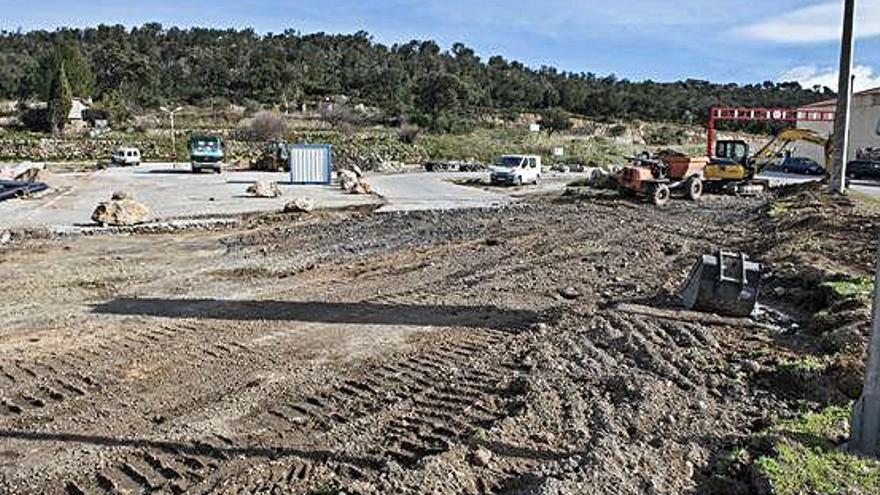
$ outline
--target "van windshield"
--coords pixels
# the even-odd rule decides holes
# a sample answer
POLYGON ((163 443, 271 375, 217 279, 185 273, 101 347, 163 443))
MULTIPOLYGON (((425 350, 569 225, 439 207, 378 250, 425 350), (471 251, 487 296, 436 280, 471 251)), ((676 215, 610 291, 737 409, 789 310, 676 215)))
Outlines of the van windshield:
POLYGON ((193 140, 192 144, 192 148, 201 151, 216 151, 220 148, 219 140, 215 138, 199 138, 193 140))
POLYGON ((522 157, 501 157, 496 164, 498 166, 508 168, 516 168, 520 166, 522 162, 522 157))

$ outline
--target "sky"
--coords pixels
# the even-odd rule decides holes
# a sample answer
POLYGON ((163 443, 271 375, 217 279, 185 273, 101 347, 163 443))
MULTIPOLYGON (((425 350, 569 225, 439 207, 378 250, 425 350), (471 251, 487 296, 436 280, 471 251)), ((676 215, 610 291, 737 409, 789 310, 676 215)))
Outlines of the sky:
MULTIPOLYGON (((292 29, 302 32, 352 33, 361 30, 371 33, 376 41, 390 45, 416 39, 434 39, 446 48, 459 41, 476 50, 485 59, 496 54, 537 67, 545 65, 576 72, 611 73, 633 80, 671 81, 692 78, 739 83, 796 80, 809 87, 818 84, 836 88, 843 0, 399 0, 257 0, 245 3, 226 0, 75 1, 65 0, 38 0, 36 5, 18 1, 0 0, 0 29, 9 31, 93 26, 101 23, 133 26, 155 21, 165 25, 252 28, 264 34, 292 29)), ((859 0, 856 53, 857 90, 880 86, 880 0, 859 0)))

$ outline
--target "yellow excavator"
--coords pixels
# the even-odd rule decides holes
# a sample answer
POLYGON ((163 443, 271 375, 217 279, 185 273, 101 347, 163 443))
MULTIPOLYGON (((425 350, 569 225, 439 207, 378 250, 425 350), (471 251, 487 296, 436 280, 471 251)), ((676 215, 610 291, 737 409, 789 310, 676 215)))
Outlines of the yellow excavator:
POLYGON ((824 165, 827 174, 832 154, 832 138, 825 138, 812 130, 792 128, 781 131, 752 156, 747 142, 740 140, 720 140, 715 143, 715 155, 704 169, 704 184, 708 192, 724 192, 738 194, 758 194, 768 189, 769 185, 766 180, 756 179, 757 175, 769 165, 778 159, 785 156, 790 145, 795 142, 807 142, 823 147, 825 155, 824 165))

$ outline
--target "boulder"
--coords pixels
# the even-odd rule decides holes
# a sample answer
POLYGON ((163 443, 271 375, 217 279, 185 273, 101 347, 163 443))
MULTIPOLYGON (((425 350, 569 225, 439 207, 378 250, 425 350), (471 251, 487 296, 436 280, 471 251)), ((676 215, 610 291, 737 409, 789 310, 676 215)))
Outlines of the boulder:
POLYGON ((338 177, 340 186, 344 191, 349 192, 353 191, 357 186, 359 182, 359 178, 357 174, 353 171, 349 170, 342 170, 338 172, 338 177))
POLYGON ((147 207, 133 200, 126 197, 125 199, 111 199, 110 201, 99 203, 91 217, 93 221, 103 225, 118 226, 128 226, 140 224, 149 220, 150 213, 147 207))
POLYGON ((351 194, 355 194, 368 195, 373 193, 372 187, 366 181, 359 173, 360 169, 352 170, 345 169, 338 172, 338 176, 340 187, 345 191, 351 194))
POLYGON ((254 197, 263 198, 273 198, 280 197, 282 193, 276 182, 275 183, 263 180, 260 180, 247 188, 246 192, 254 197))
POLYGON ((287 203, 284 208, 284 213, 308 213, 312 212, 315 208, 315 201, 308 197, 297 197, 292 201, 287 203))

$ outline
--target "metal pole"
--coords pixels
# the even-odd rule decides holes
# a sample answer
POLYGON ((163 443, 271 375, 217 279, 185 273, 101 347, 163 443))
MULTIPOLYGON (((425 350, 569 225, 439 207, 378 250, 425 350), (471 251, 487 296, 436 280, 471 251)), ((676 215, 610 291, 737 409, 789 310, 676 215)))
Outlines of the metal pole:
POLYGON ((863 394, 854 409, 851 427, 851 438, 848 446, 849 450, 859 454, 870 456, 877 456, 880 451, 880 405, 880 241, 878 241, 877 257, 875 271, 873 311, 872 312, 872 333, 869 348, 869 354, 866 366, 863 394))
POLYGON ((831 179, 831 191, 840 194, 845 193, 846 186, 845 175, 845 167, 848 156, 850 121, 852 79, 851 75, 854 55, 854 34, 855 0, 844 0, 844 8, 843 31, 841 48, 837 111, 834 129, 834 150, 831 179))
POLYGON ((172 144, 172 148, 173 168, 176 168, 178 159, 177 160, 176 138, 174 122, 174 110, 170 114, 171 130, 172 144))

